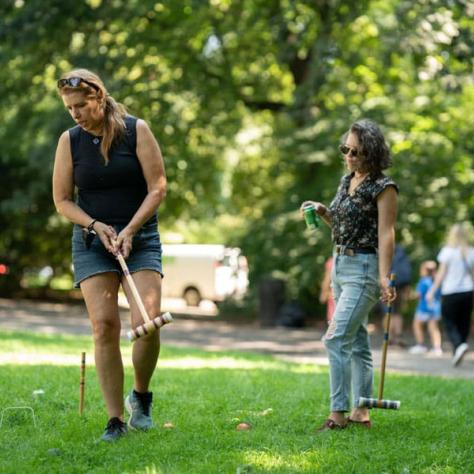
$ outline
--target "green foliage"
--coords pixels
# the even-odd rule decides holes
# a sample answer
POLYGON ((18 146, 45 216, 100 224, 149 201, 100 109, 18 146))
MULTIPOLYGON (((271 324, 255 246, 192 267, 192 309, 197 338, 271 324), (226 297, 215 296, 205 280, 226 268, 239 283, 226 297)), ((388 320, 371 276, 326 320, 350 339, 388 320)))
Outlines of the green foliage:
POLYGON ((435 256, 447 228, 456 220, 473 220, 473 101, 474 2, 470 0, 366 0, 357 2, 327 0, 316 2, 305 0, 126 1, 11 0, 2 2, 0 13, 0 115, 0 217, 2 224, 0 259, 12 261, 12 277, 18 281, 25 268, 52 265, 57 275, 69 272, 70 225, 56 216, 52 203, 50 180, 54 151, 60 132, 72 125, 54 88, 59 74, 73 67, 87 67, 101 74, 111 94, 126 105, 131 113, 148 120, 164 152, 170 189, 160 214, 161 230, 180 231, 190 241, 222 241, 242 247, 249 258, 252 282, 256 283, 266 274, 286 274, 292 295, 313 299, 325 257, 331 252, 328 230, 308 235, 296 210, 305 198, 330 202, 343 171, 337 149, 338 140, 352 121, 365 116, 381 122, 394 154, 393 176, 401 188, 398 236, 416 261, 435 256))
MULTIPOLYGON (((1 451, 0 468, 1 473, 76 472, 105 473, 184 473, 235 472, 244 466, 260 473, 291 473, 470 472, 474 459, 471 447, 474 428, 472 417, 461 418, 472 406, 473 381, 425 377, 391 375, 384 392, 403 403, 400 411, 372 410, 374 428, 370 430, 353 427, 341 432, 313 433, 324 420, 328 411, 328 374, 325 368, 281 362, 266 356, 228 352, 217 353, 165 347, 152 383, 155 399, 153 414, 157 427, 147 433, 132 432, 115 444, 96 443, 107 421, 95 368, 89 360, 93 350, 89 337, 4 333, 2 337, 0 385, 9 389, 0 391, 0 407, 32 406, 39 426, 34 428, 31 413, 19 410, 6 412, 0 432, 1 451), (78 414, 80 352, 87 350, 85 409, 81 419, 78 414), (236 432, 236 425, 244 420, 252 425, 251 431, 236 432), (173 422, 175 429, 163 428, 164 422, 173 422), (32 395, 35 390, 44 390, 44 395, 32 395)), ((126 362, 125 383, 128 391, 133 382, 129 345, 123 351, 126 362)))

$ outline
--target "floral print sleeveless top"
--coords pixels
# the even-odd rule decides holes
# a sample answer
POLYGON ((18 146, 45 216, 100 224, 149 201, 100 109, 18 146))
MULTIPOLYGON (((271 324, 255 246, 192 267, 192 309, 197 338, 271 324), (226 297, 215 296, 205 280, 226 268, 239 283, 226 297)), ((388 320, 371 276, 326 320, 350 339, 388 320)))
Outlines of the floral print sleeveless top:
POLYGON ((350 248, 378 248, 378 220, 377 197, 387 186, 394 186, 398 194, 398 187, 391 178, 382 174, 374 177, 369 175, 355 190, 351 196, 349 192, 349 186, 353 173, 342 177, 336 195, 328 208, 332 219, 332 238, 334 243, 338 245, 344 245, 350 248))

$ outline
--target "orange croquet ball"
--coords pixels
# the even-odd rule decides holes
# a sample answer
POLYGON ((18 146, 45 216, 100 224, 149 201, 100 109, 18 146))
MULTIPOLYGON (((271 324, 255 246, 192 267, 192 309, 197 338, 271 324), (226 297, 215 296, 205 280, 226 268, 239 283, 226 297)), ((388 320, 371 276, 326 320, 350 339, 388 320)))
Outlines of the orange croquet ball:
POLYGON ((244 431, 249 430, 251 429, 251 425, 249 423, 241 422, 243 423, 239 423, 236 428, 237 431, 244 431))

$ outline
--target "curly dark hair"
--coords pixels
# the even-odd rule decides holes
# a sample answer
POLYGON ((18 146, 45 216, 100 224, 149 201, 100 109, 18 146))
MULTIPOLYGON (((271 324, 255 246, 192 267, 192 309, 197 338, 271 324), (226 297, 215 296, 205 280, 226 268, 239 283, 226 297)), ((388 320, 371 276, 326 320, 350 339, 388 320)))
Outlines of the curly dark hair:
POLYGON ((354 133, 358 138, 361 155, 361 165, 366 171, 373 175, 379 175, 384 169, 389 168, 392 164, 391 154, 380 127, 374 122, 368 119, 361 119, 352 124, 347 132, 343 136, 344 143, 347 137, 350 133, 354 133))

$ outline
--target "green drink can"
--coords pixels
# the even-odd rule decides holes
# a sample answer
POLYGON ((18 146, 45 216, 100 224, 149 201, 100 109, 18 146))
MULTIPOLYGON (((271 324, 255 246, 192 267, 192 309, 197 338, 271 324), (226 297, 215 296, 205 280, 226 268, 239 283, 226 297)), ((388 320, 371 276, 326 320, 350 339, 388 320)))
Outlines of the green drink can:
POLYGON ((311 203, 310 203, 303 205, 303 210, 305 221, 308 229, 315 230, 320 226, 320 221, 319 217, 316 212, 315 206, 311 203))

